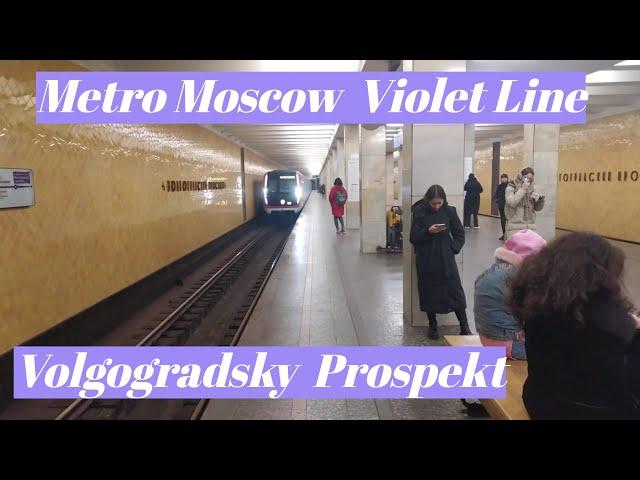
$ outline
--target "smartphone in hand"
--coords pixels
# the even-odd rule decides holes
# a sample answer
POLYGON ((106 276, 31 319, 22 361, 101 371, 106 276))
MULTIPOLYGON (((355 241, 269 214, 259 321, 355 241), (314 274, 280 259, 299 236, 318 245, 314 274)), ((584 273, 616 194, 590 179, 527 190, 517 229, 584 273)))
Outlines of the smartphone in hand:
POLYGON ((445 224, 433 224, 427 228, 428 233, 431 234, 435 234, 439 233, 443 231, 447 228, 445 224))

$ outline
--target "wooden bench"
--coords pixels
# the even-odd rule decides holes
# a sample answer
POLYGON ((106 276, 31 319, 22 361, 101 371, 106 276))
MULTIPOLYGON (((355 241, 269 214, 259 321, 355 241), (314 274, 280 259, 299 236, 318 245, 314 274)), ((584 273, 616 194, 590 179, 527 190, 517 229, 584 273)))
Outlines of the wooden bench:
MULTIPOLYGON (((513 360, 509 359, 507 370, 506 398, 502 399, 481 399, 482 404, 491 416, 492 418, 506 420, 528 420, 530 419, 522 399, 522 391, 524 383, 527 377, 527 361, 513 360)), ((445 335, 444 340, 445 344, 450 346, 469 347, 473 347, 482 346, 478 335, 463 336, 457 335, 445 335)))

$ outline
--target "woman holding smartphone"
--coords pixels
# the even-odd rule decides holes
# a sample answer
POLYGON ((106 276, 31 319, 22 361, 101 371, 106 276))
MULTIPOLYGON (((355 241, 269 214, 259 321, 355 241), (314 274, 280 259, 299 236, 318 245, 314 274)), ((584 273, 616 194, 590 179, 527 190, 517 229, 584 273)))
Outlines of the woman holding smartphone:
POLYGON ((507 219, 506 230, 504 237, 506 239, 515 232, 527 229, 536 231, 536 212, 541 211, 545 205, 545 197, 538 192, 534 182, 534 170, 530 167, 526 167, 519 173, 514 181, 508 183, 505 193, 505 211, 507 219))
POLYGON ((466 300, 455 259, 455 255, 460 252, 465 242, 464 229, 455 208, 447 203, 445 190, 439 185, 432 185, 425 194, 424 201, 416 205, 412 213, 410 240, 415 247, 418 284, 421 310, 427 313, 429 321, 428 337, 435 340, 439 338, 436 314, 455 313, 460 324, 460 335, 471 335, 466 315, 466 300))

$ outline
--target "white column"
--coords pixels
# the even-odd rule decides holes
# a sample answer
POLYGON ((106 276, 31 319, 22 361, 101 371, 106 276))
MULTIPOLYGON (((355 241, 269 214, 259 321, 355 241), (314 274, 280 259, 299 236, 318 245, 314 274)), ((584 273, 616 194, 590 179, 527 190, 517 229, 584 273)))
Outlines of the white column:
POLYGON ((332 157, 334 173, 334 177, 333 180, 335 180, 335 178, 339 176, 339 165, 337 152, 337 148, 335 147, 333 148, 332 149, 332 157))
MULTIPOLYGON (((404 317, 414 325, 426 325, 428 321, 425 313, 421 312, 417 287, 417 278, 413 248, 410 242, 411 212, 411 205, 423 197, 429 186, 439 184, 444 188, 449 204, 455 207, 462 221, 463 209, 463 193, 466 138, 470 136, 465 134, 465 124, 433 125, 405 124, 403 130, 404 139, 402 153, 403 256, 403 285, 404 317)), ((466 71, 466 61, 452 60, 425 61, 421 60, 404 60, 403 71, 466 71)), ((439 324, 445 325, 458 323, 453 313, 446 315, 438 315, 439 324)), ((462 278, 463 253, 456 256, 462 278)))
POLYGON ((557 201, 557 180, 558 160, 559 124, 524 124, 523 165, 532 167, 534 171, 534 182, 538 191, 545 196, 545 205, 542 211, 536 213, 536 228, 538 233, 547 240, 555 238, 557 201))
POLYGON ((402 164, 401 151, 397 150, 393 152, 394 160, 394 187, 393 200, 395 205, 401 205, 401 194, 402 172, 402 164))
POLYGON ((336 176, 341 178, 346 189, 346 166, 344 146, 344 139, 336 139, 336 152, 337 170, 337 174, 336 176))
POLYGON ((345 210, 346 218, 346 225, 348 229, 360 229, 360 127, 357 125, 344 125, 344 151, 346 166, 346 180, 345 185, 348 191, 348 199, 345 210))
POLYGON ((463 178, 466 179, 473 170, 473 161, 475 146, 475 124, 465 124, 464 127, 465 142, 464 149, 464 165, 463 178))
POLYGON ((386 212, 395 204, 394 201, 394 152, 387 152, 385 156, 386 178, 386 212))
POLYGON ((386 161, 385 157, 386 143, 386 125, 361 125, 361 186, 361 253, 375 253, 378 247, 385 247, 386 243, 386 161))

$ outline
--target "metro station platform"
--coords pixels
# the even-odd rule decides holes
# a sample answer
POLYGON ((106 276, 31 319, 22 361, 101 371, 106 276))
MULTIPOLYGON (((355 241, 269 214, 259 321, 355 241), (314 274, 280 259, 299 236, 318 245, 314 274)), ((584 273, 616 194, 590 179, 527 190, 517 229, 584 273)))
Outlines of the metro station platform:
MULTIPOLYGON (((305 346, 312 345, 442 345, 442 340, 432 341, 426 337, 426 327, 415 327, 403 321, 402 278, 402 254, 363 254, 359 252, 359 230, 349 230, 343 235, 336 235, 328 199, 313 191, 294 228, 277 266, 270 279, 242 336, 239 345, 305 346)), ((253 400, 212 400, 201 419, 383 419, 471 419, 459 400, 402 399, 397 400, 341 399, 297 399, 253 400)), ((473 286, 478 275, 491 264, 494 250, 502 244, 499 218, 480 217, 480 230, 467 230, 462 277, 468 305, 467 312, 471 329, 475 331, 473 316, 473 286)), ((631 298, 640 303, 640 246, 622 242, 613 242, 627 253, 627 284, 631 298)), ((458 334, 458 327, 445 325, 440 328, 441 335, 458 334)))

